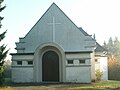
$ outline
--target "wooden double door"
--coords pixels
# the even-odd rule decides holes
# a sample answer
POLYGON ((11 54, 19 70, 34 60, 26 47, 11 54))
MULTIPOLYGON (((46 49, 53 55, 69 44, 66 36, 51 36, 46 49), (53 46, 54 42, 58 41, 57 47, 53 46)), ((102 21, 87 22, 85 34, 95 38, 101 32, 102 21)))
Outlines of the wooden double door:
POLYGON ((42 81, 49 82, 59 82, 59 58, 58 54, 54 51, 48 51, 44 53, 42 57, 42 81))

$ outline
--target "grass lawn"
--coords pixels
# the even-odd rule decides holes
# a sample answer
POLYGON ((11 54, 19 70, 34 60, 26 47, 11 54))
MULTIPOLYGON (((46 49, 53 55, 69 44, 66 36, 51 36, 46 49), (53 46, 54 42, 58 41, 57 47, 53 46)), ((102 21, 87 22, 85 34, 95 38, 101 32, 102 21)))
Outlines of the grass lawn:
POLYGON ((107 81, 102 81, 90 84, 86 85, 85 83, 85 85, 81 85, 78 87, 72 87, 67 90, 120 90, 120 81, 113 81, 109 80, 107 81))
POLYGON ((20 85, 16 86, 12 86, 0 87, 0 90, 120 90, 120 81, 113 81, 110 80, 106 81, 102 81, 90 84, 49 84, 43 85, 45 84, 41 85, 33 86, 27 86, 29 85, 25 86, 20 86, 22 85, 18 86, 20 85))

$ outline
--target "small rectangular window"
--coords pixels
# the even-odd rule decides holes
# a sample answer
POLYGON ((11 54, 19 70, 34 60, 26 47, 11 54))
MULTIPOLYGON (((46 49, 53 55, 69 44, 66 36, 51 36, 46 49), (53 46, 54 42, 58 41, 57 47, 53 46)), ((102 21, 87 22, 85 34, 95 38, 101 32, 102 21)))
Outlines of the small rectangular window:
POLYGON ((79 60, 80 65, 81 64, 85 64, 85 60, 79 60))
POLYGON ((33 63, 33 61, 28 61, 28 65, 32 65, 33 63))
POLYGON ((67 60, 68 65, 69 64, 73 64, 73 60, 67 60))
POLYGON ((17 61, 17 65, 22 65, 22 61, 17 61))

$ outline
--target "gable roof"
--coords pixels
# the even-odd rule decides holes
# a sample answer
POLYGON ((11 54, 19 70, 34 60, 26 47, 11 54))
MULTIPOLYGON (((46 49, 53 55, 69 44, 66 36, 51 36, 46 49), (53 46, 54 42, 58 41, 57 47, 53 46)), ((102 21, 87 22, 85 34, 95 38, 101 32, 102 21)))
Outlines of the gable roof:
POLYGON ((101 52, 108 51, 98 43, 96 41, 96 47, 95 52, 101 52))
MULTIPOLYGON (((55 13, 57 12, 54 12, 54 10, 57 11, 59 11, 61 13, 60 16, 63 16, 67 19, 64 19, 70 22, 70 25, 74 26, 76 28, 74 29, 78 31, 76 32, 78 37, 80 36, 78 35, 81 35, 81 37, 84 36, 88 36, 92 38, 93 41, 94 39, 94 46, 95 44, 95 39, 90 36, 92 35, 90 35, 81 28, 78 28, 74 23, 61 9, 54 3, 53 3, 41 17, 37 22, 25 36, 26 37, 22 38, 20 38, 20 42, 23 41, 27 40, 27 41, 31 43, 31 40, 27 39, 24 38, 29 38, 31 34, 32 36, 32 32, 34 32, 34 30, 38 30, 39 29, 34 29, 34 27, 38 25, 44 26, 42 25, 41 24, 39 25, 40 24, 39 23, 41 20, 43 24, 47 22, 43 21, 47 19, 43 18, 43 17, 47 17, 51 16, 55 14, 55 17, 57 15, 58 16, 58 14, 55 13), (53 12, 49 13, 51 10, 52 12, 53 10, 53 12), (80 30, 80 34, 79 34, 78 33, 80 30)), ((32 49, 31 50, 33 49, 34 51, 37 46, 38 43, 39 44, 41 43, 37 41, 35 41, 35 42, 36 47, 31 47, 34 45, 32 45, 28 47, 27 46, 27 44, 25 44, 28 49, 28 50, 32 49), (37 42, 37 44, 36 43, 37 42)), ((19 49, 19 45, 20 47, 22 43, 17 43, 19 44, 16 44, 19 49)), ((76 37, 74 35, 76 34, 73 34, 73 37, 76 37)), ((78 40, 78 38, 76 38, 74 39, 78 40)), ((76 45, 80 46, 78 43, 76 45)), ((84 43, 79 43, 82 44, 84 43)), ((70 45, 72 46, 71 43, 70 45)), ((46 30, 48 30, 47 28, 46 30)), ((67 30, 69 30, 68 28, 67 30)), ((50 41, 49 39, 48 41, 50 41)), ((38 33, 37 34, 38 36, 38 33)), ((84 46, 83 47, 84 49, 84 46)))
POLYGON ((91 36, 89 34, 82 29, 82 27, 79 27, 79 30, 86 36, 91 36))
MULTIPOLYGON (((103 47, 97 42, 96 43, 96 47, 95 52, 101 52, 108 51, 103 47)), ((81 28, 83 27, 79 27, 79 30, 86 36, 92 36, 90 35, 81 28)))
POLYGON ((51 5, 46 11, 40 18, 34 25, 30 30, 25 36, 24 39, 31 31, 37 24, 38 22, 39 24, 39 22, 50 9, 55 6, 57 8, 62 12, 65 16, 66 17, 70 20, 71 23, 72 21, 72 24, 75 24, 73 25, 79 29, 76 25, 64 12, 53 2, 51 5))

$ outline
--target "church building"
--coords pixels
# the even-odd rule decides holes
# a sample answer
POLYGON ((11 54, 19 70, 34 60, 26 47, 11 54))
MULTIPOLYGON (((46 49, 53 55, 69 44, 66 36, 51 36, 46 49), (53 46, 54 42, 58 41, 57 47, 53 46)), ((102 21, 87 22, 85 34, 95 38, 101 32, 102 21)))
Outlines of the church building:
POLYGON ((105 49, 97 43, 95 39, 90 36, 92 35, 87 34, 82 28, 78 28, 60 8, 54 3, 53 3, 42 16, 26 35, 25 37, 21 38, 19 38, 19 42, 16 43, 16 47, 17 53, 11 53, 12 57, 12 81, 16 83, 21 83, 38 82, 42 83, 47 82, 66 82, 87 83, 91 83, 92 80, 95 80, 95 69, 99 69, 104 72, 103 73, 102 79, 107 81, 108 77, 107 60, 105 49))

